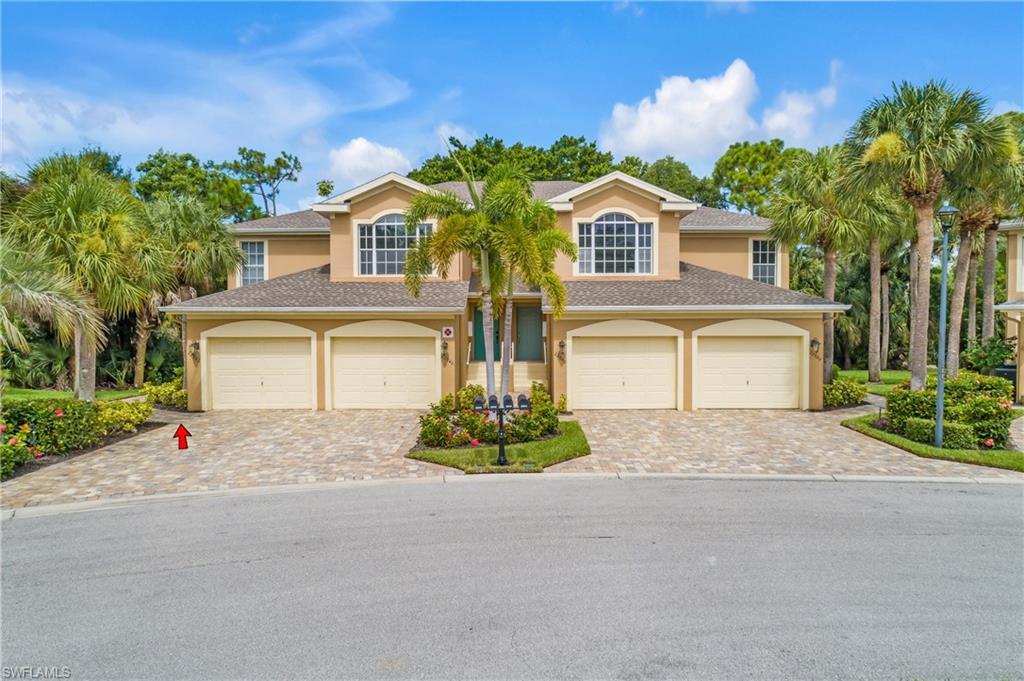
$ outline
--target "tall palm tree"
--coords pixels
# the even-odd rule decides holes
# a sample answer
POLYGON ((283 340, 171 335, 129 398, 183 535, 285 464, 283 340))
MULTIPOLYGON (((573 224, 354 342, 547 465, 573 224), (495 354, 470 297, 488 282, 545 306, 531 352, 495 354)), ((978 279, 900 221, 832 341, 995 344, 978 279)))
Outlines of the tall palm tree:
MULTIPOLYGON (((835 300, 837 258, 840 251, 852 247, 863 239, 869 228, 875 224, 876 214, 886 210, 882 196, 876 192, 850 192, 848 159, 843 147, 821 147, 815 154, 805 154, 795 160, 782 174, 777 195, 767 209, 767 215, 774 223, 769 232, 772 238, 793 245, 802 243, 815 245, 821 249, 824 259, 823 296, 830 301, 835 300)), ((824 342, 824 381, 832 383, 835 345, 834 318, 830 312, 825 319, 824 342)))
POLYGON ((413 230, 426 219, 435 218, 438 222, 436 230, 428 237, 417 241, 407 254, 404 266, 405 285, 413 296, 418 296, 424 281, 433 272, 446 279, 452 262, 459 254, 469 254, 480 276, 487 395, 495 395, 494 348, 491 340, 494 336, 494 286, 500 291, 504 283, 505 267, 495 241, 495 225, 507 219, 509 206, 521 205, 529 200, 519 183, 511 180, 502 172, 489 174, 481 189, 472 175, 453 152, 452 157, 463 175, 470 199, 468 204, 450 192, 433 191, 416 194, 405 213, 406 228, 413 230))
MULTIPOLYGON (((158 241, 149 238, 141 228, 143 221, 141 204, 131 195, 127 186, 95 171, 85 162, 76 164, 62 158, 41 162, 29 175, 37 178, 24 198, 19 203, 13 219, 13 230, 21 241, 53 261, 60 272, 74 282, 82 296, 91 300, 97 314, 118 318, 131 313, 147 303, 149 291, 169 286, 171 276, 167 254, 158 241)), ((75 394, 78 399, 95 400, 96 349, 106 340, 101 333, 91 337, 84 322, 80 321, 75 326, 75 394)))
POLYGON ((198 293, 211 290, 216 281, 241 265, 245 259, 228 228, 206 203, 194 197, 158 199, 145 205, 145 218, 150 238, 157 240, 170 255, 172 274, 169 289, 155 289, 150 291, 145 304, 136 311, 135 361, 133 384, 139 388, 144 379, 147 345, 152 332, 160 320, 158 309, 161 304, 190 299, 198 293))
MULTIPOLYGON (((70 343, 77 328, 81 328, 88 337, 95 337, 103 333, 103 324, 89 301, 70 277, 60 272, 56 264, 43 254, 17 246, 5 233, 0 233, 0 356, 5 351, 29 352, 29 345, 17 323, 18 319, 48 322, 63 342, 70 343)), ((3 376, 0 372, 0 400, 4 385, 3 376)))
POLYGON ((859 155, 858 179, 865 184, 884 182, 900 193, 915 212, 917 261, 911 280, 915 290, 910 353, 911 387, 919 390, 925 387, 927 361, 931 263, 934 243, 934 209, 947 172, 981 167, 1007 151, 1008 127, 990 118, 987 102, 982 96, 969 90, 954 92, 943 82, 931 81, 920 87, 906 82, 894 86, 892 94, 872 102, 851 129, 848 141, 859 155))

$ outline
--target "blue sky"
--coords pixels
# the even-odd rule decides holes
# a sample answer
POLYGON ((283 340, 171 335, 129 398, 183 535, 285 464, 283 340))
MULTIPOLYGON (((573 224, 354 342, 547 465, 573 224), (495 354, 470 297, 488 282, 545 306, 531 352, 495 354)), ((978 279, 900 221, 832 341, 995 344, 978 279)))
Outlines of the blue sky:
POLYGON ((938 78, 985 93, 997 111, 1020 109, 1024 100, 1024 3, 451 3, 363 4, 305 3, 31 4, 4 2, 0 8, 2 22, 3 168, 18 172, 31 160, 57 150, 97 144, 120 154, 131 167, 159 146, 219 161, 233 156, 238 146, 297 153, 306 167, 299 183, 286 187, 281 202, 287 209, 304 208, 313 199, 315 181, 330 176, 341 189, 391 170, 404 171, 443 148, 441 139, 450 133, 466 140, 483 133, 545 146, 563 133, 588 136, 619 157, 630 153, 652 160, 671 153, 704 174, 731 141, 779 136, 791 145, 814 146, 837 141, 868 100, 886 93, 892 81, 938 78))

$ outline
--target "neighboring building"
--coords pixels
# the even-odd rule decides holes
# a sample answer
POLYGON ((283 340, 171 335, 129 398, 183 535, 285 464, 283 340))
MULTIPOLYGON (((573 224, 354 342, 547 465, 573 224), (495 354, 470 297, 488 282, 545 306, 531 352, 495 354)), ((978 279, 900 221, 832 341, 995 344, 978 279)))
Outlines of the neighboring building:
MULTIPOLYGON (((538 291, 519 288, 514 295, 512 380, 514 392, 528 391, 531 381, 545 382, 556 399, 564 393, 571 409, 822 408, 822 315, 848 307, 788 289, 788 250, 767 237, 768 220, 709 208, 617 171, 592 182, 535 182, 534 196, 548 202, 581 250, 576 264, 562 256, 555 265, 569 292, 566 313, 557 320, 538 291)), ((229 281, 229 289, 165 308, 185 318, 188 347, 186 369, 190 409, 275 408, 421 408, 468 383, 483 383, 484 342, 477 281, 469 256, 452 263, 448 280, 428 279, 418 299, 406 292, 401 275, 407 246, 437 226, 429 220, 413 235, 404 229, 403 213, 415 193, 443 190, 468 200, 466 185, 454 182, 428 187, 396 174, 389 174, 296 213, 246 222, 233 227, 247 262, 229 281)))
POLYGON ((1002 312, 1006 319, 1006 337, 1018 339, 1015 364, 1018 368, 1016 379, 1016 401, 1021 402, 1024 398, 1024 387, 1020 370, 1022 365, 1021 346, 1020 340, 1022 329, 1021 323, 1024 318, 1024 219, 1002 221, 998 229, 1006 235, 1006 262, 1007 302, 996 306, 996 310, 1002 312))

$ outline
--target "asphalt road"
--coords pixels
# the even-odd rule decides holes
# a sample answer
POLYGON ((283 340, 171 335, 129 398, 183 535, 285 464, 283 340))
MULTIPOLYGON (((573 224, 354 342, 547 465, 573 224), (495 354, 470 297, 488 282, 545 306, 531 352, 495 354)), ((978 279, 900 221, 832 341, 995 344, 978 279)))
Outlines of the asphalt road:
POLYGON ((548 678, 995 679, 1024 677, 1024 487, 1016 485, 659 480, 550 480, 534 476, 511 481, 491 479, 440 484, 392 484, 262 496, 186 499, 102 511, 12 519, 2 526, 2 664, 6 667, 70 667, 71 679, 152 678, 548 678))

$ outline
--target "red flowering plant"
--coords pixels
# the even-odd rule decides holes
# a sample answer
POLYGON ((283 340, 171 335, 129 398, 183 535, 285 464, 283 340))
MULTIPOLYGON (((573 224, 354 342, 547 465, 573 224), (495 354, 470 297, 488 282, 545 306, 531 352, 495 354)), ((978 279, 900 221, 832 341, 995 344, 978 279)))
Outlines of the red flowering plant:
POLYGON ((16 467, 43 455, 35 447, 29 444, 29 437, 31 433, 31 429, 27 424, 23 424, 17 431, 11 433, 7 424, 0 424, 0 429, 5 435, 0 442, 0 479, 6 479, 11 475, 16 467))

